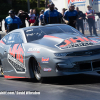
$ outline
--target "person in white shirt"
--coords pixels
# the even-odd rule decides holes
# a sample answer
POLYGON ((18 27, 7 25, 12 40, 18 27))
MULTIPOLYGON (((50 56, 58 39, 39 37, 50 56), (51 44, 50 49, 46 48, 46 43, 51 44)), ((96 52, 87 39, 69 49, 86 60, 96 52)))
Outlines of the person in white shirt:
POLYGON ((97 36, 98 36, 96 31, 95 24, 95 14, 94 16, 95 12, 95 11, 90 8, 93 8, 89 5, 88 4, 87 9, 88 9, 86 13, 87 23, 88 21, 90 34, 92 37, 92 26, 93 28, 93 33, 97 36))
POLYGON ((29 26, 32 22, 32 25, 35 21, 35 17, 36 17, 34 13, 33 14, 33 9, 30 9, 30 13, 28 14, 30 18, 29 21, 29 26))

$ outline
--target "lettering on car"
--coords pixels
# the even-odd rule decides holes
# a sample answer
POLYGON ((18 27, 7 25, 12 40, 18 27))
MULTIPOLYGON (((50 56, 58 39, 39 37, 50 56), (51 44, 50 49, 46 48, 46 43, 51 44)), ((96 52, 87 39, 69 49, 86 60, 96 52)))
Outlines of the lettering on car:
POLYGON ((11 45, 8 52, 8 56, 7 57, 8 61, 14 69, 15 69, 16 73, 25 73, 26 69, 24 62, 24 50, 21 44, 13 44, 15 45, 11 45))
POLYGON ((56 45, 55 46, 61 49, 70 48, 81 47, 94 45, 93 42, 95 41, 90 41, 88 38, 84 37, 72 37, 74 38, 70 38, 65 40, 61 43, 56 45))

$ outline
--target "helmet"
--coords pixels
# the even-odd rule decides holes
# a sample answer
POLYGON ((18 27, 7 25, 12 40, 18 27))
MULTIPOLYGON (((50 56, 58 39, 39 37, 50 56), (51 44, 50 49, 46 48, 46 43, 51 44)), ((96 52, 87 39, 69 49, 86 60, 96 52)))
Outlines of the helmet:
POLYGON ((14 10, 9 10, 9 12, 7 13, 11 14, 15 14, 14 10))

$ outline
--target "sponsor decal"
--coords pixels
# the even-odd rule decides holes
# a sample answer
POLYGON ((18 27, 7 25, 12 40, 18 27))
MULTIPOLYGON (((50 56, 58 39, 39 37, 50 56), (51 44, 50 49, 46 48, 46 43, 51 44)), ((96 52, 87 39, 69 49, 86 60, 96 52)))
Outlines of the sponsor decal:
POLYGON ((9 23, 11 20, 12 19, 8 19, 9 23))
POLYGON ((8 56, 7 57, 8 61, 13 68, 15 69, 16 73, 25 73, 26 69, 24 59, 24 50, 21 44, 13 44, 15 45, 11 45, 10 49, 9 47, 8 56))
POLYGON ((33 36, 34 34, 35 33, 30 33, 25 35, 27 35, 27 38, 29 36, 33 36))
POLYGON ((40 48, 29 48, 27 53, 40 53, 40 48))
POLYGON ((68 6, 69 8, 70 4, 79 4, 80 3, 85 4, 86 0, 68 0, 68 6))
POLYGON ((48 63, 50 59, 51 58, 46 58, 42 57, 41 62, 44 63, 48 63))
POLYGON ((26 32, 30 32, 34 30, 32 29, 28 29, 30 30, 26 30, 26 32))
POLYGON ((84 37, 72 37, 74 38, 70 38, 65 40, 61 43, 56 45, 55 46, 61 49, 71 48, 75 48, 80 47, 90 46, 94 45, 94 41, 90 41, 88 38, 84 37))
POLYGON ((43 71, 45 71, 49 72, 53 69, 49 68, 44 68, 43 71))
POLYGON ((100 37, 89 37, 90 41, 94 41, 92 42, 96 43, 100 44, 100 37))
POLYGON ((0 43, 5 44, 1 39, 0 42, 0 43))

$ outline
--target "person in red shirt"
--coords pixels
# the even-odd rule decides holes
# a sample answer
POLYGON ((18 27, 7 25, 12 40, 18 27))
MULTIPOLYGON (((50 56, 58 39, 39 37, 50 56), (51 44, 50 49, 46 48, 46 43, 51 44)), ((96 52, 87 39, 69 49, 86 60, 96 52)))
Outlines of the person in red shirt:
POLYGON ((90 8, 92 8, 89 4, 87 7, 88 9, 86 13, 86 18, 89 25, 90 36, 91 35, 92 37, 92 26, 93 28, 93 33, 97 36, 98 36, 96 31, 95 24, 95 15, 94 17, 95 11, 90 8))
POLYGON ((36 17, 34 13, 33 14, 33 9, 30 9, 30 13, 28 14, 30 18, 29 20, 29 24, 36 22, 35 21, 35 17, 36 17))

